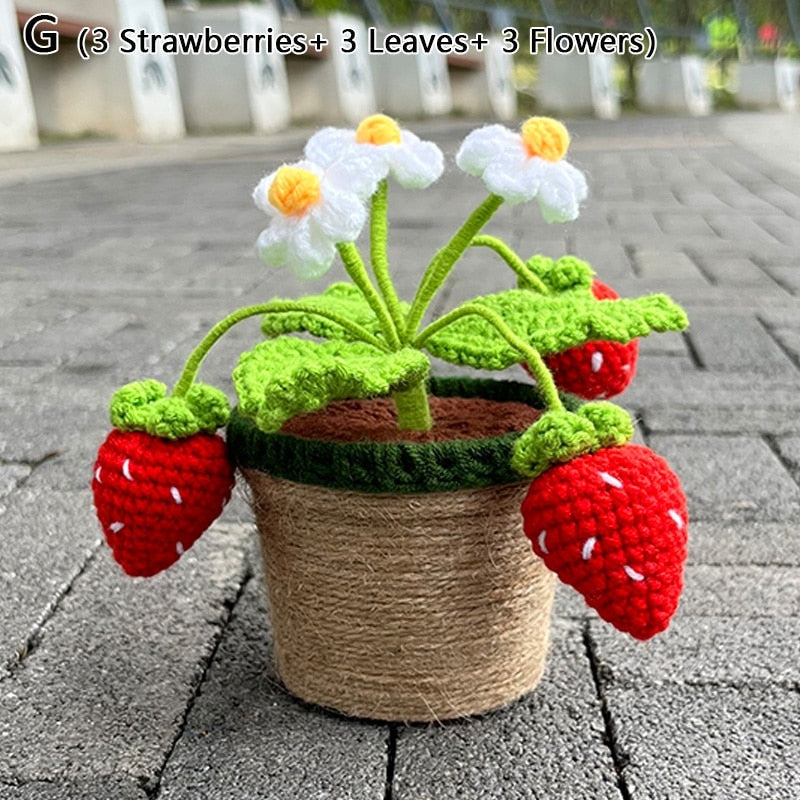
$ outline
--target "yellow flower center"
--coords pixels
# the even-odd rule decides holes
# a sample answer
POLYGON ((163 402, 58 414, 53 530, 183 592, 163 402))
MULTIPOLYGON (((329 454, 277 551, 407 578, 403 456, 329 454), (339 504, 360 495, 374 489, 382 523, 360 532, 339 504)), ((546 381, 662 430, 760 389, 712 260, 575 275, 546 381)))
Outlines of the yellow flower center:
POLYGON ((546 117, 531 117, 523 124, 521 131, 523 142, 530 156, 537 156, 552 162, 556 162, 562 159, 566 153, 570 142, 570 136, 565 126, 559 121, 546 117))
POLYGON ((268 201, 284 215, 301 216, 311 207, 320 201, 321 197, 320 181, 317 175, 305 169, 287 166, 283 166, 278 170, 268 191, 268 201))
POLYGON ((386 115, 378 114, 367 117, 361 121, 356 131, 356 142, 364 144, 382 145, 392 143, 399 144, 401 140, 400 128, 394 120, 386 115))

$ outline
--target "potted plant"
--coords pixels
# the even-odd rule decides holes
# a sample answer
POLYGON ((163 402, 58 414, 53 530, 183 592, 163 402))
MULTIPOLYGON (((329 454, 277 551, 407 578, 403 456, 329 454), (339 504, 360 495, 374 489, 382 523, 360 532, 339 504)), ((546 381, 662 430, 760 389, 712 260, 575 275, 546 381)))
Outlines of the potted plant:
POLYGON ((602 618, 642 640, 664 629, 678 604, 686 549, 687 504, 677 478, 658 455, 630 442, 634 427, 627 412, 604 399, 623 390, 635 371, 636 337, 686 327, 684 312, 664 294, 621 300, 577 257, 524 259, 483 228, 503 205, 537 200, 546 222, 574 220, 587 191, 583 175, 564 158, 570 138, 562 123, 543 117, 528 119, 517 133, 495 124, 470 132, 455 158, 459 168, 481 178, 490 192, 424 269, 414 298, 398 298, 387 259, 387 182, 421 190, 434 183, 444 169, 442 152, 382 115, 365 118, 355 131, 325 128, 310 138, 302 161, 278 168, 257 185, 253 199, 271 217, 257 244, 262 260, 310 279, 326 274, 337 253, 350 280, 298 300, 277 298, 233 312, 215 326, 192 353, 171 393, 157 380, 138 381, 121 388, 110 402, 113 430, 99 450, 92 484, 97 513, 112 554, 129 575, 150 576, 174 563, 223 510, 238 468, 249 485, 260 532, 279 674, 290 691, 312 702, 349 714, 383 719, 422 720, 468 715, 504 705, 536 686, 544 666, 555 575, 579 590, 602 618), (467 248, 480 246, 510 270, 509 290, 476 298, 423 325, 427 309, 467 248), (233 373, 239 404, 232 413, 221 390, 195 382, 200 364, 214 343, 239 320, 261 315, 264 339, 242 355, 233 373), (430 376, 430 356, 470 368, 500 370, 521 362, 533 379, 527 383, 469 378, 436 379, 430 376), (354 242, 368 222, 371 272, 354 242))

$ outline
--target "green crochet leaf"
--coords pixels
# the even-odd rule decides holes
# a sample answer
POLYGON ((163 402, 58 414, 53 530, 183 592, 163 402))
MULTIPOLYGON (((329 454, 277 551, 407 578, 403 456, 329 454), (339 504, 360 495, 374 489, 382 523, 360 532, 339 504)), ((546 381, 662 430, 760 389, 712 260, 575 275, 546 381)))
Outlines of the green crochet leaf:
MULTIPOLYGON (((379 338, 383 338, 378 320, 362 294, 353 284, 340 282, 332 284, 320 295, 303 296, 303 303, 328 311, 358 324, 379 338)), ((293 311, 292 312, 266 313, 262 320, 261 330, 266 338, 274 338, 289 333, 306 332, 323 339, 353 341, 353 335, 334 322, 316 315, 293 311)), ((276 299, 270 302, 280 303, 285 300, 276 299)), ((404 313, 407 309, 406 304, 402 304, 404 313)))
MULTIPOLYGON (((597 300, 581 289, 547 296, 519 289, 475 299, 471 304, 477 303, 499 314, 509 327, 542 355, 550 355, 591 341, 607 340, 625 343, 653 332, 678 331, 689 325, 684 311, 666 295, 657 294, 635 299, 597 300)), ((520 353, 510 346, 488 321, 477 315, 468 315, 457 320, 427 339, 424 346, 434 356, 451 363, 493 370, 505 369, 521 360, 520 353)))
MULTIPOLYGON (((580 288, 589 291, 591 287, 594 271, 589 263, 571 255, 564 256, 556 260, 540 255, 534 255, 526 263, 527 267, 539 278, 543 281, 548 288, 555 292, 562 292, 567 290, 580 288)), ((532 288, 527 282, 520 278, 518 282, 518 288, 532 288)))
POLYGON ((265 432, 276 432, 289 419, 299 414, 317 410, 336 400, 381 396, 405 389, 427 378, 430 365, 427 357, 421 351, 409 349, 389 353, 361 342, 328 341, 319 343, 303 339, 288 337, 263 342, 241 356, 232 377, 240 402, 239 410, 265 432))

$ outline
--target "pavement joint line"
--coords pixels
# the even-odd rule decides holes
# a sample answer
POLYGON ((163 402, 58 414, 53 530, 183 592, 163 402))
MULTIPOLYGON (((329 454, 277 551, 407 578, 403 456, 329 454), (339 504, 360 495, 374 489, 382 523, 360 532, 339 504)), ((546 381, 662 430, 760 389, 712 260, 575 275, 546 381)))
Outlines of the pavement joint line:
POLYGON ((582 624, 583 632, 583 640, 597 697, 600 704, 604 727, 604 736, 605 744, 609 749, 617 781, 617 786, 622 800, 633 800, 633 796, 627 784, 624 774, 625 769, 630 762, 630 757, 620 748, 615 722, 604 691, 606 681, 602 674, 602 666, 596 644, 591 635, 591 619, 585 619, 582 624))
POLYGON ((702 264, 702 259, 697 258, 696 253, 691 247, 681 249, 681 251, 690 261, 704 279, 712 286, 719 286, 720 284, 719 280, 702 264))
POLYGON ((761 313, 756 313, 755 316, 757 321, 776 345, 796 368, 800 369, 800 360, 797 355, 784 345, 780 338, 775 335, 773 331, 773 327, 765 320, 763 318, 761 313))
POLYGON ((173 739, 166 751, 160 765, 155 770, 155 780, 152 784, 145 777, 139 778, 139 784, 150 800, 157 800, 161 790, 161 781, 176 747, 186 730, 189 717, 202 687, 206 681, 210 670, 233 617, 236 608, 241 600, 248 585, 254 578, 254 573, 248 566, 234 598, 230 601, 224 603, 227 612, 218 625, 218 631, 214 639, 211 650, 207 656, 201 663, 201 668, 198 676, 190 688, 191 692, 182 713, 173 739))
POLYGON ((393 800, 394 796, 394 781, 397 753, 397 743, 398 739, 399 723, 390 723, 387 738, 387 756, 384 800, 393 800))
POLYGON ((694 342, 691 335, 691 318, 689 324, 689 329, 680 333, 680 335, 684 341, 690 359, 695 368, 699 371, 707 371, 707 367, 704 363, 694 342))
MULTIPOLYGON (((791 680, 764 680, 760 679, 734 680, 698 680, 689 678, 680 680, 661 679, 656 682, 659 687, 685 687, 691 689, 729 689, 737 691, 764 690, 777 689, 792 692, 800 691, 800 684, 791 680)), ((641 682, 634 679, 614 677, 614 689, 624 690, 641 688, 641 682)))
POLYGON ((788 459, 784 455, 781 450, 778 443, 778 436, 764 431, 761 435, 762 440, 763 440, 795 483, 800 487, 800 469, 788 459))
POLYGON ((88 552, 82 563, 67 579, 59 588, 33 624, 27 635, 17 648, 14 654, 5 662, 3 670, 0 674, 0 683, 13 677, 19 670, 23 668, 26 661, 35 651, 41 642, 45 627, 55 615, 65 599, 71 592, 77 580, 84 574, 99 552, 104 541, 98 538, 88 552))
POLYGON ((623 248, 630 265, 632 273, 634 277, 642 277, 642 271, 636 257, 636 247, 628 242, 623 248))

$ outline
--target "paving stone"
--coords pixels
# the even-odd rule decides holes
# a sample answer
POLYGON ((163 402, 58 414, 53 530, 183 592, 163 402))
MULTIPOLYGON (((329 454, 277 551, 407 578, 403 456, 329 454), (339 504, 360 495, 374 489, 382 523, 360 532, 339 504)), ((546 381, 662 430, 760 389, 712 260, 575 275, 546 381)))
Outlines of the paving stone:
POLYGON ((703 217, 698 214, 696 210, 689 210, 678 212, 669 212, 661 211, 655 215, 663 231, 668 234, 711 236, 715 235, 713 231, 703 217))
POLYGON ((145 789, 128 782, 111 779, 89 779, 85 780, 67 781, 56 784, 43 781, 33 781, 17 787, 0 784, 3 800, 111 800, 147 800, 148 795, 145 789))
POLYGON ((0 431, 0 458, 8 462, 35 463, 58 454, 64 454, 75 450, 79 451, 89 443, 93 443, 96 448, 105 437, 109 429, 107 405, 111 393, 106 393, 105 397, 92 396, 90 404, 82 404, 73 396, 64 398, 63 403, 47 397, 32 397, 25 403, 10 408, 0 401, 0 413, 5 421, 0 431))
POLYGON ((783 328, 779 327, 770 329, 770 333, 779 345, 796 366, 800 366, 800 329, 794 327, 788 328, 783 328))
POLYGON ((563 583, 557 581, 553 610, 553 616, 566 621, 572 621, 590 619, 600 619, 595 611, 587 605, 583 597, 579 592, 563 583))
POLYGON ((12 344, 6 344, 0 351, 0 359, 6 362, 34 363, 58 363, 69 358, 74 353, 98 339, 102 339, 128 325, 133 319, 131 315, 125 312, 97 312, 91 310, 74 316, 60 324, 56 324, 37 334, 19 339, 12 344))
POLYGON ((48 296, 44 295, 34 302, 24 304, 20 303, 9 304, 4 314, 0 316, 0 366, 5 362, 11 362, 11 358, 6 357, 5 350, 7 346, 12 346, 18 341, 26 337, 35 337, 41 335, 46 329, 54 324, 62 323, 81 312, 82 308, 74 306, 68 299, 63 301, 58 305, 48 296))
POLYGON ((770 564, 766 566, 756 565, 692 565, 687 567, 685 573, 685 586, 681 602, 684 613, 691 615, 745 618, 750 617, 800 617, 800 569, 794 566, 780 566, 770 564))
MULTIPOLYGON (((45 289, 39 285, 30 283, 29 276, 22 267, 16 268, 10 265, 4 265, 3 273, 0 277, 0 321, 1 326, 3 322, 3 318, 14 312, 19 308, 29 306, 42 301, 46 294, 45 289)), ((0 331, 4 330, 0 326, 0 331)))
POLYGON ((794 266, 777 265, 766 267, 766 269, 778 283, 789 291, 796 295, 800 294, 800 269, 794 266))
POLYGON ((740 689, 713 687, 652 687, 608 692, 607 702, 617 729, 617 741, 628 762, 622 772, 630 797, 638 799, 693 798, 697 800, 751 800, 758 798, 791 796, 795 776, 800 769, 800 739, 796 736, 800 717, 800 696, 795 691, 775 689, 740 689))
POLYGON ((673 685, 751 687, 769 688, 795 686, 800 676, 800 665, 786 643, 796 641, 800 631, 800 620, 796 617, 769 617, 693 616, 685 612, 682 604, 667 630, 645 642, 639 642, 617 631, 597 617, 590 621, 592 638, 595 643, 599 671, 606 689, 644 689, 655 686, 673 685))
POLYGON ((236 797, 299 797, 317 800, 334 797, 371 800, 385 796, 388 725, 349 720, 309 706, 289 696, 276 677, 261 580, 251 580, 245 590, 164 772, 158 800, 206 800, 236 797))
POLYGON ((696 265, 684 252, 667 252, 651 250, 635 250, 634 259, 638 273, 645 278, 668 277, 673 280, 690 281, 695 281, 701 284, 707 283, 707 281, 696 265))
POLYGON ((713 255, 699 254, 695 257, 701 266, 703 273, 717 283, 741 287, 772 285, 773 281, 768 274, 749 259, 725 254, 713 255))
POLYGON ((788 436, 776 439, 776 445, 781 458, 782 458, 797 481, 800 482, 800 436, 788 436))
POLYGON ((782 240, 771 234, 754 219, 743 215, 717 214, 710 212, 706 214, 706 219, 709 225, 719 237, 727 241, 733 241, 746 240, 750 246, 770 246, 776 243, 783 243, 782 240))
POLYGON ((767 566, 800 566, 800 539, 797 535, 796 523, 791 520, 784 522, 770 522, 750 521, 745 523, 725 522, 714 520, 692 520, 690 524, 689 543, 689 563, 721 565, 730 564, 749 564, 767 566))
MULTIPOLYGON (((660 182, 650 183, 645 182, 635 187, 635 199, 652 207, 658 209, 657 216, 662 228, 666 229, 675 225, 684 215, 683 211, 676 208, 680 203, 672 186, 660 182), (665 226, 665 217, 672 218, 667 220, 665 226), (676 209, 669 211, 665 209, 676 209)), ((672 175, 673 182, 680 181, 682 176, 678 174, 676 169, 676 174, 672 175)), ((703 233, 711 232, 706 228, 703 233)))
POLYGON ((652 212, 644 211, 634 207, 621 210, 609 210, 609 224, 622 235, 628 237, 633 232, 639 235, 659 235, 663 232, 652 212))
POLYGON ((619 793, 610 753, 603 741, 604 732, 603 721, 583 642, 581 629, 578 625, 557 620, 554 625, 553 642, 546 674, 540 686, 528 697, 506 709, 470 721, 400 728, 398 734, 393 799, 402 800, 468 798, 505 798, 568 797, 576 799, 619 798, 619 793))
POLYGON ((795 519, 800 511, 800 489, 765 442, 759 438, 744 436, 669 435, 657 434, 650 436, 650 443, 654 450, 665 457, 680 478, 689 502, 689 510, 691 518, 716 520, 757 519, 761 521, 795 519))
POLYGON ((723 315, 709 314, 692 320, 688 334, 703 365, 712 370, 733 370, 775 374, 794 366, 783 351, 755 317, 750 314, 729 312, 723 315))
MULTIPOLYGON (((738 412, 742 415, 764 411, 775 412, 783 417, 787 424, 800 412, 800 374, 792 368, 767 375, 742 372, 717 372, 694 370, 669 371, 637 369, 636 377, 626 392, 625 404, 644 407, 650 410, 677 410, 689 409, 707 412, 711 417, 715 415, 720 417, 716 426, 708 429, 712 431, 726 424, 724 416, 738 412)), ((665 358, 661 363, 665 368, 670 362, 665 358)))
POLYGON ((661 277, 639 277, 632 281, 618 281, 615 287, 621 296, 635 296, 651 293, 661 293, 669 295, 684 307, 688 314, 690 323, 701 317, 719 310, 737 313, 754 313, 758 315, 765 309, 794 306, 795 301, 791 294, 777 282, 750 287, 745 292, 740 288, 723 284, 699 283, 674 279, 668 272, 661 277))
POLYGON ((683 186, 678 185, 674 191, 675 195, 681 204, 696 210, 722 210, 729 207, 718 196, 708 189, 696 187, 695 185, 683 186))
POLYGON ((758 224, 779 241, 787 245, 796 246, 800 243, 800 225, 792 218, 780 215, 771 215, 758 218, 758 224))
POLYGON ((31 474, 31 468, 29 465, 21 464, 6 464, 0 463, 0 499, 9 494, 24 480, 31 474))
POLYGON ((597 275, 597 279, 613 286, 622 278, 633 278, 633 269, 627 253, 623 246, 613 241, 599 241, 596 235, 588 235, 581 232, 577 234, 568 250, 591 264, 597 275))
POLYGON ((134 787, 153 789, 182 726, 182 722, 247 571, 244 547, 232 535, 207 533, 170 571, 150 579, 133 580, 124 575, 105 548, 77 580, 43 630, 40 643, 11 677, 3 681, 0 696, 0 781, 46 781, 57 784, 105 779, 129 783, 134 787))
POLYGON ((800 221, 800 196, 786 187, 772 183, 758 189, 758 194, 771 205, 783 211, 788 215, 800 221))
POLYGON ((24 652, 28 638, 38 627, 84 567, 92 552, 96 549, 100 534, 88 492, 36 491, 24 488, 14 492, 0 503, 0 523, 3 533, 3 557, 0 563, 0 594, 13 598, 15 602, 0 604, 0 678, 4 669, 15 662, 19 653, 24 652))
MULTIPOLYGON (((681 408, 658 408, 645 410, 640 413, 650 431, 674 433, 674 432, 720 434, 788 434, 800 432, 800 419, 788 408, 729 408, 718 406, 717 407, 681 408)), ((623 395, 626 401, 628 395, 623 395)))
POLYGON ((689 358, 689 352, 684 334, 680 332, 664 332, 666 333, 655 334, 639 338, 639 356, 642 361, 638 364, 643 367, 646 357, 653 354, 683 357, 689 358))

